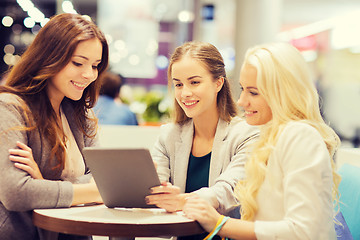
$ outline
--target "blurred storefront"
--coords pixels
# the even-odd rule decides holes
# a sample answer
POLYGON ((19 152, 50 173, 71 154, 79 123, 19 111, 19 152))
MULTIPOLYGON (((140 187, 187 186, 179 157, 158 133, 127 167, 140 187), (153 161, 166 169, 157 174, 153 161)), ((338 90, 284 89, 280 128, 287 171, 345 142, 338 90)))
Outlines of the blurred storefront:
POLYGON ((18 60, 26 47, 49 17, 59 12, 76 12, 89 17, 99 25, 106 35, 110 46, 110 67, 112 71, 119 73, 126 77, 126 84, 122 90, 121 96, 140 117, 140 121, 165 122, 172 104, 168 97, 167 74, 168 58, 175 47, 188 40, 198 40, 210 42, 218 47, 224 57, 227 71, 235 97, 239 96, 238 76, 243 56, 248 47, 262 42, 275 41, 288 41, 302 51, 312 70, 314 80, 318 87, 322 100, 322 112, 324 117, 343 139, 344 144, 359 145, 360 131, 360 109, 357 105, 360 100, 360 2, 355 0, 199 0, 36 0, 1 0, 0 5, 0 46, 1 50, 0 73, 5 76, 6 70, 18 60), (152 116, 147 119, 146 114, 152 116))

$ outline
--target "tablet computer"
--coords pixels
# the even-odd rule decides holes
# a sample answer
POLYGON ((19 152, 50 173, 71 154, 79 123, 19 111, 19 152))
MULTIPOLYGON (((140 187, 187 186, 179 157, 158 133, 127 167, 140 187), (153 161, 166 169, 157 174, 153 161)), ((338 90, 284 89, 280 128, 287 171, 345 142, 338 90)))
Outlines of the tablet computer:
POLYGON ((85 161, 91 172, 105 205, 110 208, 118 207, 133 208, 154 208, 154 205, 147 205, 145 201, 145 197, 150 194, 150 188, 160 185, 160 182, 152 159, 149 150, 140 148, 132 149, 115 149, 95 147, 85 147, 83 150, 85 161))

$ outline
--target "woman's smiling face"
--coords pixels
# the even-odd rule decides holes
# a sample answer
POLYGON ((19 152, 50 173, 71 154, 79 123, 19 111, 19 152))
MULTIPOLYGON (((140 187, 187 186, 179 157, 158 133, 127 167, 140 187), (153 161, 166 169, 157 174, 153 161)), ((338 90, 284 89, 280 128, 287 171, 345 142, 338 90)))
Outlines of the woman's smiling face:
POLYGON ((79 43, 74 52, 69 63, 59 72, 51 79, 47 87, 48 95, 53 104, 57 105, 61 102, 64 97, 74 100, 78 100, 82 97, 84 89, 90 84, 97 79, 98 75, 98 66, 101 61, 102 57, 102 46, 101 42, 96 38, 86 40, 79 43))
POLYGON ((240 80, 239 82, 241 86, 242 91, 239 99, 237 103, 241 107, 242 107, 245 113, 245 117, 248 124, 253 125, 262 125, 266 123, 272 119, 272 113, 271 109, 266 101, 262 95, 261 96, 257 87, 257 72, 256 68, 248 64, 242 66, 240 74, 240 80))
POLYGON ((210 73, 201 62, 188 56, 186 56, 173 64, 172 67, 171 76, 175 90, 175 97, 177 102, 181 107, 189 118, 194 118, 214 113, 217 109, 217 94, 221 89, 223 82, 221 78, 215 81, 210 73))

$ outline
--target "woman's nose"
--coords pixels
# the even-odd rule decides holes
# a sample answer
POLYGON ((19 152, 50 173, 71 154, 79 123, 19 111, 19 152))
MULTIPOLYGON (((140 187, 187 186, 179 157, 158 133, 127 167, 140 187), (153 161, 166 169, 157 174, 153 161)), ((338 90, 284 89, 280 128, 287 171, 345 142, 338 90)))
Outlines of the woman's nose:
POLYGON ((188 86, 184 85, 182 89, 181 95, 184 97, 189 96, 193 95, 192 94, 192 91, 191 90, 188 86))
POLYGON ((241 92, 240 96, 237 102, 238 106, 242 107, 246 106, 247 102, 244 92, 241 92))
POLYGON ((87 80, 92 80, 96 79, 97 75, 97 70, 95 69, 91 66, 90 67, 86 67, 86 69, 84 69, 83 74, 82 74, 84 78, 89 79, 87 80))

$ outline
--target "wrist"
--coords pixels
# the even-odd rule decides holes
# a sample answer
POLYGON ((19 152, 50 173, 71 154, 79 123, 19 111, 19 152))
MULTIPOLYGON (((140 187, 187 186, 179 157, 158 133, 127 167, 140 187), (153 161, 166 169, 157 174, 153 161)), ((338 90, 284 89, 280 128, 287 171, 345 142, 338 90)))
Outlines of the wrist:
POLYGON ((224 216, 225 215, 220 215, 220 217, 218 219, 216 224, 213 229, 204 239, 204 240, 211 239, 218 233, 226 222, 230 217, 224 216))
POLYGON ((180 199, 178 203, 177 210, 178 211, 182 211, 184 206, 186 202, 186 198, 187 198, 189 194, 187 193, 181 193, 183 194, 179 194, 179 199, 180 199))

